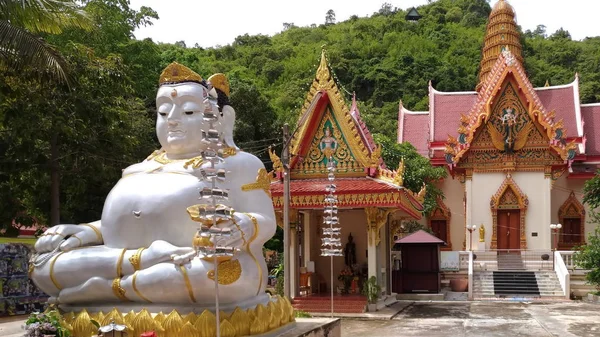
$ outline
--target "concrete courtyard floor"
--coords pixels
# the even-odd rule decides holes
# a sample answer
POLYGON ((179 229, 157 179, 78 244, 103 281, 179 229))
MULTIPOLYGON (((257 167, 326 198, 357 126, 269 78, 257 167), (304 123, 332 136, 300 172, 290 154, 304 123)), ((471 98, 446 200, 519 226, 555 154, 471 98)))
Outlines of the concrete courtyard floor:
POLYGON ((390 320, 366 320, 342 319, 342 337, 441 336, 472 336, 493 337, 532 336, 539 337, 544 336, 577 337, 600 336, 600 305, 582 302, 525 303, 517 302, 414 302, 390 320))
MULTIPOLYGON (((390 319, 386 318, 365 316, 361 318, 342 318, 342 337, 362 337, 443 336, 494 337, 533 336, 538 337, 552 336, 569 337, 574 336, 583 337, 600 336, 600 305, 583 302, 524 303, 520 302, 443 302, 410 302, 398 303, 393 307, 401 311, 390 319)), ((19 337, 23 335, 21 327, 26 316, 0 319, 0 337, 19 337)))

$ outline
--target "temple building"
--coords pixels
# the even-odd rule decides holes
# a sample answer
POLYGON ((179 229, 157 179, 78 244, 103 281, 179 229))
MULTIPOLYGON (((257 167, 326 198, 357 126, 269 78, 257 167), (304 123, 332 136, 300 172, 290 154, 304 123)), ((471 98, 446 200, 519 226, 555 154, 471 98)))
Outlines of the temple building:
MULTIPOLYGON (((291 146, 290 177, 290 251, 292 283, 290 290, 293 297, 301 292, 316 293, 327 293, 331 287, 330 276, 330 258, 321 256, 323 219, 326 190, 326 185, 330 184, 327 166, 331 159, 336 165, 335 180, 339 222, 341 229, 341 248, 345 252, 344 257, 334 257, 334 287, 336 291, 340 283, 337 279, 343 269, 351 269, 354 274, 364 273, 365 277, 376 276, 383 291, 389 293, 391 280, 389 252, 392 244, 390 234, 390 218, 394 216, 411 219, 420 219, 422 215, 422 203, 425 190, 415 193, 403 187, 403 165, 396 172, 386 169, 381 156, 381 150, 375 143, 361 116, 354 97, 349 108, 333 78, 324 50, 318 69, 299 116, 298 129, 292 136, 291 146), (307 274, 311 276, 307 286, 307 274), (304 289, 311 284, 312 289, 304 289)), ((274 178, 271 184, 271 193, 280 227, 282 223, 283 193, 283 170, 280 158, 275 153, 270 152, 274 167, 274 178)))
POLYGON ((529 80, 523 65, 523 58, 514 10, 505 0, 500 0, 495 5, 490 15, 483 47, 479 78, 475 91, 463 92, 440 92, 429 83, 429 110, 420 112, 409 111, 400 103, 398 122, 398 142, 409 142, 434 165, 447 167, 450 175, 439 184, 446 198, 439 201, 439 208, 430 215, 422 218, 421 223, 431 227, 438 237, 446 242, 445 250, 549 250, 554 247, 553 234, 550 225, 559 223, 563 226, 558 232, 558 250, 568 250, 583 243, 597 225, 588 223, 589 208, 582 203, 584 182, 593 177, 600 166, 600 103, 581 104, 579 93, 579 77, 575 73, 573 82, 563 85, 534 88, 529 80), (480 243, 477 229, 471 240, 468 228, 472 231, 474 226, 481 229, 482 239, 480 243))

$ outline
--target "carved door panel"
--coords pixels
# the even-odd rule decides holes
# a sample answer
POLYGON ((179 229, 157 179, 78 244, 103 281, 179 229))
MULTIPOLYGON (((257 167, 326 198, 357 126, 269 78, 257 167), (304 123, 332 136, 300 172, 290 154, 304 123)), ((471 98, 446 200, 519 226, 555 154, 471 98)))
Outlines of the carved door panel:
POLYGON ((563 226, 561 230, 561 243, 568 244, 573 244, 581 242, 580 236, 581 236, 580 230, 581 228, 581 218, 564 218, 563 222, 563 226))
POLYGON ((431 220, 431 228, 435 236, 447 243, 447 221, 445 220, 431 220))
POLYGON ((520 249, 520 210, 497 210, 497 250, 506 249, 516 250, 520 249))

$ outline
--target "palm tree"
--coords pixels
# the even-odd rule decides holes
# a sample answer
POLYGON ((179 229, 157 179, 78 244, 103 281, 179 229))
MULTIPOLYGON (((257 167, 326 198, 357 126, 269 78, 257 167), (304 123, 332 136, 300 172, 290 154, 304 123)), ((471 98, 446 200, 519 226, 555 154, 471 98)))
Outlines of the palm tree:
POLYGON ((28 66, 41 75, 48 75, 60 81, 68 83, 68 64, 62 55, 51 45, 37 34, 61 34, 64 28, 71 27, 80 28, 88 30, 92 28, 92 22, 83 10, 72 0, 0 0, 0 69, 4 70, 9 69, 20 70, 28 66))

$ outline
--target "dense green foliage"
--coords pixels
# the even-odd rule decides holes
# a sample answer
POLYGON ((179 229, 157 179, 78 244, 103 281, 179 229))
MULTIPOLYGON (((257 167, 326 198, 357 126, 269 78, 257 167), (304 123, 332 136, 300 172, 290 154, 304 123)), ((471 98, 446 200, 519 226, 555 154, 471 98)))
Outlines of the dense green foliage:
MULTIPOLYGON (((586 239, 587 244, 579 249, 575 255, 575 263, 581 268, 590 270, 590 272, 586 274, 586 280, 591 284, 595 286, 598 290, 596 294, 600 295, 600 227, 596 227, 595 231, 586 239)), ((591 223, 600 224, 600 170, 596 176, 592 179, 586 182, 584 189, 584 202, 588 204, 592 210, 591 219, 591 223)))
POLYGON ((91 27, 91 21, 85 12, 78 8, 76 2, 71 0, 37 0, 33 1, 17 0, 3 0, 0 4, 0 51, 0 69, 6 69, 21 70, 28 67, 36 71, 38 77, 49 77, 64 82, 68 82, 68 65, 63 56, 44 40, 38 38, 35 34, 46 33, 59 34, 67 27, 77 27, 87 29, 91 27))
MULTIPOLYGON (((270 144, 280 144, 279 127, 285 122, 295 123, 318 64, 322 44, 326 46, 329 61, 347 101, 355 91, 364 120, 383 147, 383 155, 389 167, 395 168, 402 156, 406 162, 405 186, 417 192, 424 181, 428 183, 427 209, 431 209, 438 192, 433 183, 444 176, 443 169, 434 169, 407 144, 395 145, 398 100, 411 110, 427 110, 427 83, 431 80, 435 88, 442 91, 473 90, 476 84, 482 43, 490 7, 486 0, 439 0, 418 8, 423 17, 417 24, 404 19, 406 12, 386 6, 368 18, 351 17, 348 21, 335 23, 335 13, 325 13, 327 24, 301 28, 287 22, 282 33, 272 36, 240 36, 230 45, 212 48, 186 48, 184 43, 157 44, 150 40, 133 40, 133 32, 137 26, 149 24, 158 15, 149 8, 131 9, 127 0, 87 0, 82 2, 83 8, 96 23, 89 31, 76 28, 65 29, 60 34, 43 36, 72 64, 75 80, 72 90, 35 81, 28 71, 0 71, 0 189, 0 223, 5 227, 15 216, 25 223, 33 216, 43 223, 56 223, 57 219, 50 220, 52 196, 60 195, 61 223, 89 221, 99 217, 105 197, 125 166, 141 160, 158 146, 153 134, 155 113, 153 101, 160 72, 167 64, 175 60, 190 67, 206 78, 214 73, 223 72, 230 78, 232 91, 231 99, 238 116, 235 139, 239 146, 258 155, 270 166, 265 149, 270 144), (59 185, 52 184, 52 173, 60 181, 59 185)), ((534 86, 543 86, 547 79, 553 85, 571 82, 576 72, 580 74, 582 103, 600 101, 600 37, 573 42, 565 30, 548 35, 541 26, 533 32, 525 32, 522 39, 527 69, 534 86)), ((539 13, 518 13, 527 16, 539 13)))
POLYGON ((589 271, 586 275, 586 281, 597 288, 597 292, 600 296, 600 227, 596 227, 595 231, 587 238, 587 244, 583 246, 575 253, 574 258, 575 262, 578 267, 589 271))

